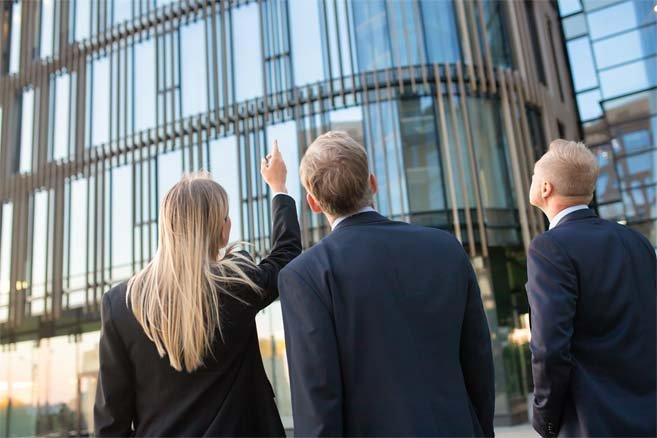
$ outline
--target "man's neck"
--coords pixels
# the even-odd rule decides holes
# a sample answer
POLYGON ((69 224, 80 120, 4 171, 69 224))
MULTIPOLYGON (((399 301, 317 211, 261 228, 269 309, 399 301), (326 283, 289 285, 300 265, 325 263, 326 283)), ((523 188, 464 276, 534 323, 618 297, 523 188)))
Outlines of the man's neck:
POLYGON ((580 205, 587 205, 587 203, 582 200, 559 199, 553 202, 549 203, 546 207, 542 209, 544 213, 547 217, 550 222, 554 221, 553 220, 559 213, 568 208, 580 205))

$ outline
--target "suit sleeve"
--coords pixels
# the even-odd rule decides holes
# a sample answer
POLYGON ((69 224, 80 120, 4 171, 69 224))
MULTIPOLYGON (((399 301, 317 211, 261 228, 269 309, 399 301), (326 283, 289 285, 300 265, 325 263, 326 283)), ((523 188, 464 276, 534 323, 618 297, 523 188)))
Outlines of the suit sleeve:
POLYGON ((272 216, 273 220, 271 233, 272 247, 269 255, 263 259, 250 273, 247 269, 247 274, 262 290, 258 293, 248 288, 239 288, 239 298, 250 304, 250 308, 254 314, 266 307, 278 298, 279 294, 278 283, 278 277, 280 270, 301 253, 302 249, 300 228, 297 216, 295 202, 293 198, 284 194, 277 194, 272 201, 272 216))
POLYGON ((296 436, 344 436, 342 412, 343 408, 341 369, 333 318, 328 306, 298 272, 286 268, 280 275, 281 300, 291 385, 292 403, 295 432, 296 436))
POLYGON ((102 298, 101 317, 101 335, 99 345, 99 359, 100 363, 94 409, 94 426, 96 436, 133 436, 132 424, 135 414, 135 400, 133 374, 127 351, 113 323, 111 312, 111 304, 108 296, 106 293, 102 298))
POLYGON ((460 358, 462 370, 469 397, 474 407, 480 425, 485 436, 494 436, 493 422, 494 416, 495 396, 494 369, 490 334, 487 320, 484 310, 476 275, 470 263, 466 258, 468 273, 468 284, 467 299, 461 335, 460 350, 460 358))
POLYGON ((559 432, 565 398, 569 385, 572 363, 570 347, 577 300, 577 276, 571 262, 561 248, 546 235, 541 235, 533 241, 528 252, 528 277, 527 290, 531 313, 531 338, 532 366, 534 385, 533 425, 537 432, 543 436, 556 436, 559 432))

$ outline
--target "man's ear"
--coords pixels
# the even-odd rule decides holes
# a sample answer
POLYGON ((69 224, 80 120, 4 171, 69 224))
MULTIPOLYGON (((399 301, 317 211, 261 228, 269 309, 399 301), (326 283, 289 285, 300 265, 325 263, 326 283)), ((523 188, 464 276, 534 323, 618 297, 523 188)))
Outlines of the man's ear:
POLYGON ((374 174, 370 174, 368 180, 370 190, 373 196, 377 193, 378 189, 378 182, 376 177, 374 174))
POLYGON ((545 199, 549 198, 554 192, 554 186, 548 181, 543 181, 542 185, 541 186, 541 196, 544 200, 545 199))
POLYGON ((317 213, 322 213, 323 211, 319 203, 311 193, 307 193, 306 196, 306 200, 312 212, 317 213))

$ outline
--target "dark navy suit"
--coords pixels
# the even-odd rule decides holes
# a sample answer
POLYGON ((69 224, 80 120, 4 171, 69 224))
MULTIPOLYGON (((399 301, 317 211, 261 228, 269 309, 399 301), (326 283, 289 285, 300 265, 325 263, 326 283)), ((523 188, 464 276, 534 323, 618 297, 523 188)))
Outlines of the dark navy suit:
POLYGON ((350 217, 339 223, 333 232, 293 261, 280 273, 279 282, 291 383, 295 435, 299 436, 390 435, 473 436, 493 435, 494 381, 490 336, 474 271, 460 243, 447 232, 391 221, 375 212, 365 212, 350 217))
POLYGON ((531 345, 535 394, 533 426, 543 436, 656 436, 656 304, 657 286, 655 252, 648 240, 636 232, 624 226, 598 218, 590 209, 584 209, 566 215, 557 226, 534 239, 528 253, 528 296, 531 309, 532 336, 531 345))

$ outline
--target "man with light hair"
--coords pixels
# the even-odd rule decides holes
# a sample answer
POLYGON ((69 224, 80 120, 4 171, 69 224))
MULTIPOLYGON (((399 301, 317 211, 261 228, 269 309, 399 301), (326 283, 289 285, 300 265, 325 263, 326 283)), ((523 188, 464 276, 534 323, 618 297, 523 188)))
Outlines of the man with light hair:
POLYGON ((655 252, 648 240, 630 228, 598 218, 586 205, 592 200, 598 172, 596 158, 583 143, 555 139, 550 145, 548 152, 536 163, 530 193, 530 202, 544 212, 550 222, 549 230, 533 240, 528 251, 528 297, 531 310, 531 346, 534 387, 533 426, 542 436, 657 436, 656 331, 657 284, 655 252))
POLYGON ((310 145, 301 162, 300 175, 310 210, 325 215, 333 231, 281 271, 279 282, 291 386, 295 436, 408 436, 493 436, 494 378, 490 336, 475 273, 461 244, 450 233, 389 220, 374 210, 373 198, 377 190, 377 179, 369 172, 366 150, 344 132, 329 132, 320 136, 310 145))

